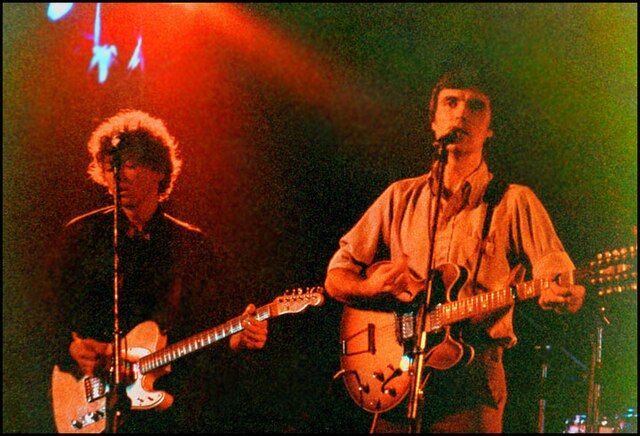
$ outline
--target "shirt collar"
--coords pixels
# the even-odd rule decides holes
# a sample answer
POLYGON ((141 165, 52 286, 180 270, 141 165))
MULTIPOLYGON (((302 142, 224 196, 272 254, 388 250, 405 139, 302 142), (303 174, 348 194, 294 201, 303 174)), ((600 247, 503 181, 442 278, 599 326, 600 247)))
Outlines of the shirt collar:
MULTIPOLYGON (((484 159, 483 159, 478 167, 465 179, 461 185, 460 192, 463 196, 468 198, 466 204, 476 208, 482 200, 482 197, 487 186, 492 176, 484 159)), ((437 173, 437 165, 434 166, 428 175, 429 185, 433 195, 437 195, 437 181, 436 177, 437 173)), ((445 188, 443 191, 443 197, 447 199, 451 198, 455 194, 445 188)))

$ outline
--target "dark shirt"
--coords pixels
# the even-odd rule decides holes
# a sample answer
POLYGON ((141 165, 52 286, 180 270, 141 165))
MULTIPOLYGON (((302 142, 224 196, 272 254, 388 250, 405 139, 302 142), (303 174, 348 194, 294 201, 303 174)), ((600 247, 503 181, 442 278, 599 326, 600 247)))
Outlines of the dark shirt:
MULTIPOLYGON (((168 337, 168 345, 225 322, 232 314, 216 302, 221 267, 215 252, 203 232, 166 214, 159 208, 141 232, 130 237, 129 222, 124 215, 119 216, 119 243, 118 258, 122 283, 119 293, 120 330, 124 336, 143 321, 154 320, 168 337)), ((65 227, 62 240, 56 249, 57 255, 50 272, 56 307, 51 307, 57 314, 56 360, 62 369, 72 373, 74 365, 69 353, 72 331, 84 338, 91 338, 105 342, 113 342, 114 312, 114 288, 113 207, 107 207, 73 219, 65 227)), ((138 412, 146 422, 143 426, 134 424, 128 431, 167 431, 168 418, 178 431, 194 431, 204 422, 199 415, 205 396, 211 396, 206 383, 224 375, 215 373, 213 361, 221 364, 229 353, 228 343, 213 344, 216 353, 199 351, 171 363, 171 372, 154 381, 154 390, 165 390, 174 396, 174 403, 161 420, 155 411, 138 412), (180 422, 181 429, 175 427, 175 422, 180 422), (180 412, 190 415, 180 417, 180 412)))

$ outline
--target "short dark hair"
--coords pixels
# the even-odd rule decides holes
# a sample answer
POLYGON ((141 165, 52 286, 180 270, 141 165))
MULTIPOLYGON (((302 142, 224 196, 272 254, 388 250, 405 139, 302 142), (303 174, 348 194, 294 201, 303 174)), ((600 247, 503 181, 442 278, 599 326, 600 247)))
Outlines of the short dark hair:
POLYGON ((492 93, 492 84, 484 71, 468 67, 458 67, 445 72, 432 90, 429 106, 429 121, 433 123, 435 116, 439 94, 442 89, 448 88, 451 89, 477 89, 487 96, 491 102, 492 93))
POLYGON ((94 130, 87 145, 92 158, 88 168, 88 173, 93 181, 101 185, 107 186, 103 171, 102 165, 109 156, 109 150, 115 145, 124 151, 129 152, 135 157, 138 163, 165 175, 159 184, 159 201, 163 201, 168 198, 181 169, 182 163, 178 153, 178 143, 169 133, 163 121, 139 110, 126 109, 105 120, 94 130))

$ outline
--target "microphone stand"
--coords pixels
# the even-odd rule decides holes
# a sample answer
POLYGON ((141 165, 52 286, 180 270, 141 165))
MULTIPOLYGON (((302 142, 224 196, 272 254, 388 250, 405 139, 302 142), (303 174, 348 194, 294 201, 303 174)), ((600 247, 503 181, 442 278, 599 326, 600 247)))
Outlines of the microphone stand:
POLYGON ((551 345, 545 344, 537 345, 533 348, 539 352, 541 369, 538 404, 538 415, 537 432, 542 434, 545 433, 545 424, 547 401, 547 389, 549 362, 548 356, 551 350, 551 345))
POLYGON ((522 312, 520 315, 522 320, 526 321, 530 327, 537 331, 545 338, 533 347, 535 351, 540 364, 540 379, 537 398, 538 404, 537 432, 542 434, 546 432, 546 423, 548 388, 548 378, 552 351, 557 350, 561 352, 582 370, 582 375, 587 368, 586 364, 579 359, 571 352, 564 347, 555 336, 555 332, 534 320, 522 312))
POLYGON ((445 142, 441 140, 433 143, 437 148, 437 161, 436 165, 437 185, 436 204, 430 237, 430 246, 428 258, 428 267, 425 294, 426 292, 426 299, 418 311, 416 319, 418 339, 414 346, 413 354, 414 356, 413 367, 409 374, 411 377, 411 387, 409 399, 407 415, 410 433, 420 433, 421 429, 422 413, 421 413, 424 397, 421 385, 422 385, 424 361, 424 356, 426 349, 427 338, 426 325, 426 314, 429 307, 433 284, 433 267, 435 239, 440 208, 441 199, 444 188, 443 178, 448 156, 445 142))
POLYGON ((113 363, 113 370, 111 384, 111 388, 108 394, 106 404, 106 433, 117 433, 120 419, 122 415, 122 406, 125 402, 126 397, 125 386, 122 380, 121 370, 122 368, 120 351, 121 339, 121 331, 119 321, 119 297, 122 280, 120 272, 119 257, 119 213, 121 200, 120 195, 120 180, 121 160, 119 150, 115 150, 112 154, 113 158, 114 179, 115 183, 114 206, 113 242, 114 252, 114 267, 113 271, 114 283, 114 291, 113 312, 114 316, 113 337, 113 348, 114 352, 113 363))
MULTIPOLYGON (((604 299, 602 299, 598 312, 596 330, 591 336, 591 346, 592 350, 591 363, 589 374, 589 387, 587 417, 585 428, 587 433, 598 433, 600 429, 600 401, 602 392, 602 388, 600 375, 602 367, 603 342, 604 328, 611 324, 606 314, 606 309, 604 299)), ((637 248, 637 228, 634 224, 632 227, 632 232, 635 237, 635 245, 637 248)))
POLYGON ((598 433, 600 424, 600 407, 601 387, 599 374, 602 366, 603 335, 604 326, 611 324, 606 316, 604 304, 599 309, 599 314, 595 334, 592 334, 592 357, 589 375, 589 388, 587 417, 586 428, 586 433, 598 433))

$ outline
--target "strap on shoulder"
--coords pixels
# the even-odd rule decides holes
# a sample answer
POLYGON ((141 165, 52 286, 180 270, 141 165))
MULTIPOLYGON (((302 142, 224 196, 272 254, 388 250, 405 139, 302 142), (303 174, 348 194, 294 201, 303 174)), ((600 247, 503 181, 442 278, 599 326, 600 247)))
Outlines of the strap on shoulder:
POLYGON ((501 201, 508 188, 508 183, 503 180, 493 177, 490 181, 486 189, 483 199, 488 205, 482 232, 482 244, 487 237, 494 208, 501 202, 501 201))
POLYGON ((503 180, 493 177, 490 181, 486 189, 483 199, 487 204, 487 208, 482 233, 482 238, 480 244, 480 248, 472 283, 474 288, 477 286, 477 277, 484 250, 485 245, 494 209, 502 200, 508 188, 508 183, 503 180))

